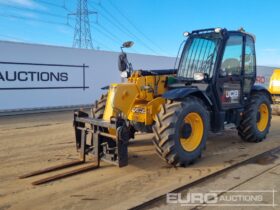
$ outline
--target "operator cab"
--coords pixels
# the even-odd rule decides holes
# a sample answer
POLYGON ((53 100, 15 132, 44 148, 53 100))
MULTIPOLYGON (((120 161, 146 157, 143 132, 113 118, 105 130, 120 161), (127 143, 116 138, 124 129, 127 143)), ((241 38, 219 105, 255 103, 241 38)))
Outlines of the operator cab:
POLYGON ((218 105, 220 109, 228 109, 241 107, 249 93, 255 81, 256 72, 255 39, 253 35, 247 33, 242 29, 235 31, 230 31, 220 28, 197 30, 190 33, 183 34, 188 37, 182 53, 178 68, 177 77, 179 83, 190 84, 200 89, 203 87, 204 91, 208 92, 209 97, 213 99, 217 96, 220 98, 218 105), (198 84, 202 83, 209 84, 205 87, 198 84))

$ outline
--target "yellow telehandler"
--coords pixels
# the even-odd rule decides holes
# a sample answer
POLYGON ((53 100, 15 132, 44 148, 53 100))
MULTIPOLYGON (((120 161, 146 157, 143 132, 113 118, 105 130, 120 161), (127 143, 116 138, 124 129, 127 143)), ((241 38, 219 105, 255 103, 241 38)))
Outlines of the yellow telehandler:
POLYGON ((157 154, 170 165, 177 166, 185 166, 194 162, 200 158, 205 147, 209 131, 214 132, 221 132, 226 124, 235 124, 239 135, 246 142, 259 142, 266 138, 270 128, 271 118, 271 108, 272 98, 268 90, 261 86, 254 85, 256 78, 256 68, 255 37, 242 29, 233 31, 221 28, 209 28, 183 33, 187 37, 180 57, 178 68, 166 70, 133 70, 123 49, 132 46, 133 42, 127 42, 123 44, 122 51, 119 57, 119 69, 124 82, 110 85, 105 94, 93 105, 91 117, 87 112, 79 110, 74 112, 74 125, 77 149, 80 153, 81 160, 27 174, 23 178, 86 162, 87 155, 95 156, 96 164, 81 169, 72 171, 34 182, 33 184, 39 184, 94 168, 98 168, 101 160, 122 167, 128 165, 128 146, 129 140, 134 138, 135 131, 154 133, 153 141, 157 154))
MULTIPOLYGON (((126 54, 122 51, 119 57, 119 67, 122 77, 127 78, 126 82, 110 85, 107 93, 102 96, 100 100, 96 102, 92 110, 92 117, 81 111, 75 113, 74 122, 76 133, 77 148, 80 149, 81 141, 88 131, 93 133, 90 144, 85 145, 86 154, 93 153, 100 159, 122 166, 127 165, 127 149, 128 141, 133 138, 136 131, 147 132, 154 132, 153 142, 158 155, 170 164, 176 166, 184 166, 194 162, 200 157, 205 146, 209 131, 218 132, 224 129, 224 125, 228 123, 234 123, 241 138, 246 141, 253 142, 259 142, 263 140, 269 131, 271 116, 271 96, 268 90, 260 86, 254 85, 256 74, 255 37, 243 30, 231 31, 220 28, 213 28, 193 31, 184 35, 188 37, 184 47, 179 63, 178 69, 164 70, 143 70, 133 71, 126 54), (82 132, 85 128, 87 132, 82 132)), ((133 42, 125 42, 123 48, 131 47, 133 42)))
POLYGON ((271 94, 273 102, 272 109, 273 113, 277 115, 280 115, 280 69, 275 69, 270 79, 269 87, 269 91, 271 94))

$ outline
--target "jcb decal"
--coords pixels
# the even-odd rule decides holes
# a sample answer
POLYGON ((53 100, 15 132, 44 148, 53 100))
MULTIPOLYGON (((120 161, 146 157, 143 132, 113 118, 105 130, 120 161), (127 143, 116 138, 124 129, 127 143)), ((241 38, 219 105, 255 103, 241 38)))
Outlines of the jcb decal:
POLYGON ((230 90, 226 91, 226 98, 238 98, 239 96, 239 90, 230 90))

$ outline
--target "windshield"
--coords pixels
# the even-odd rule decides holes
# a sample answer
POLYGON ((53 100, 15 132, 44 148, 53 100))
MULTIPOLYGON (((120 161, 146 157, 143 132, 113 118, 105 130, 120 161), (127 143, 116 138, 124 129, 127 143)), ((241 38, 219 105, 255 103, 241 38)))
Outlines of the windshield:
POLYGON ((217 51, 219 44, 220 39, 217 37, 218 38, 211 37, 207 36, 209 37, 190 37, 188 41, 182 54, 177 76, 179 77, 183 77, 189 79, 193 79, 195 73, 199 72, 208 74, 209 78, 211 78, 213 74, 214 63, 216 59, 217 55, 217 51))

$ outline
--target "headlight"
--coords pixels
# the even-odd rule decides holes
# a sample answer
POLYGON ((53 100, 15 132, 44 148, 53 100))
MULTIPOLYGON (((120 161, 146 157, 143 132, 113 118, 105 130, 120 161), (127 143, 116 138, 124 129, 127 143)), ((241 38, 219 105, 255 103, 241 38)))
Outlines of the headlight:
POLYGON ((186 37, 187 37, 191 34, 189 32, 185 32, 182 34, 186 37))
POLYGON ((222 30, 222 28, 216 28, 213 30, 217 33, 220 33, 222 30))

